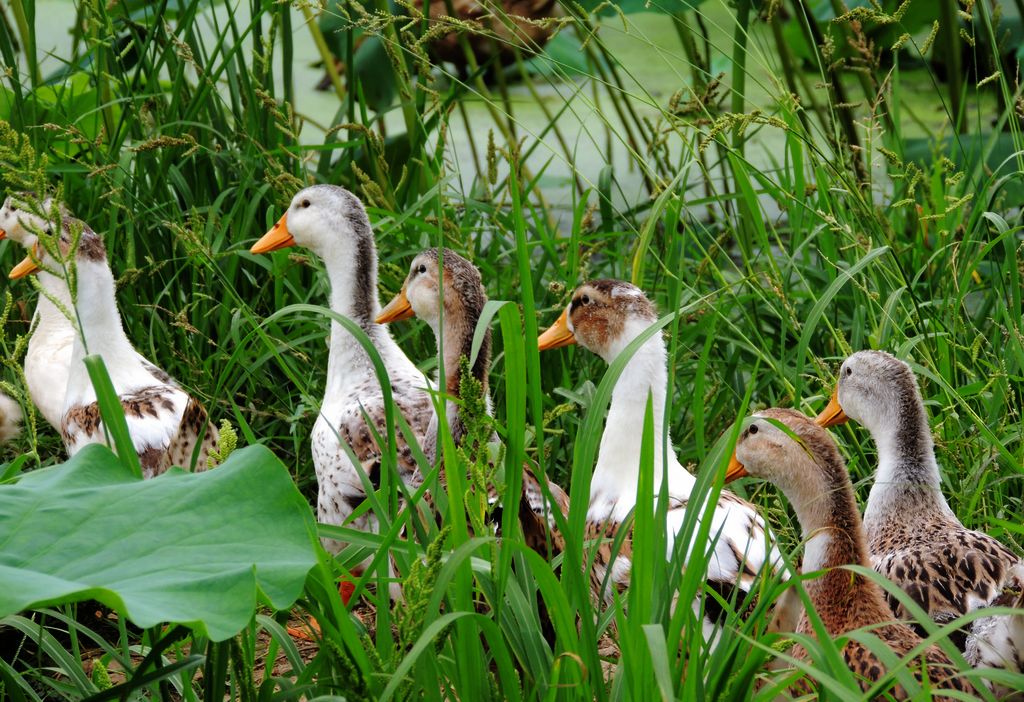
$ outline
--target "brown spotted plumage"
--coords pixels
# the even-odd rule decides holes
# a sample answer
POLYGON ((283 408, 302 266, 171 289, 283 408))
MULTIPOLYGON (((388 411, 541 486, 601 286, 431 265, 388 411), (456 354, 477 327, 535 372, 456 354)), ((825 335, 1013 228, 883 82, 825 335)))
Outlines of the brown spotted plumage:
MULTIPOLYGON (((483 331, 475 358, 472 351, 475 333, 487 299, 478 269, 470 262, 450 249, 428 249, 415 257, 400 294, 385 308, 379 319, 389 321, 413 314, 427 322, 434 332, 443 355, 441 369, 448 395, 445 416, 454 445, 462 448, 467 434, 461 404, 462 373, 460 363, 463 358, 469 362, 470 375, 479 383, 481 395, 489 415, 490 405, 488 373, 490 365, 491 333, 489 328, 483 331)), ((527 544, 547 556, 557 545, 558 537, 551 534, 554 525, 553 510, 566 514, 569 498, 555 483, 548 481, 547 487, 552 499, 549 504, 540 482, 528 465, 523 467, 519 519, 527 544)), ((491 515, 491 523, 496 527, 500 526, 500 504, 506 499, 496 484, 487 485, 489 502, 497 511, 491 515)), ((427 458, 433 461, 438 455, 436 414, 423 444, 427 458)))
MULTIPOLYGON (((979 608, 993 605, 1006 593, 1012 594, 1003 601, 1012 601, 1024 588, 1024 565, 1019 556, 985 533, 965 528, 945 501, 928 420, 915 375, 906 363, 882 351, 861 351, 849 357, 841 366, 836 393, 829 408, 817 420, 827 426, 851 419, 868 428, 878 449, 878 471, 863 515, 872 566, 897 584, 938 623, 944 624, 979 608)), ((977 619, 968 629, 952 637, 972 665, 1021 671, 1024 667, 1024 615, 1002 615, 977 619)), ((888 604, 900 619, 911 619, 909 611, 894 597, 888 596, 888 604)))
MULTIPOLYGON (((922 643, 920 637, 908 626, 895 622, 878 583, 841 567, 849 565, 868 566, 868 550, 851 483, 841 456, 828 434, 807 417, 790 409, 770 409, 755 414, 737 441, 734 460, 738 470, 729 472, 734 477, 746 473, 773 482, 785 495, 797 513, 806 543, 803 566, 804 573, 823 573, 804 582, 814 610, 832 639, 866 627, 901 659, 922 643), (800 439, 798 443, 769 420, 779 421, 800 439)), ((907 665, 919 682, 926 678, 932 689, 971 693, 975 690, 965 678, 959 676, 946 655, 937 646, 931 646, 907 665)), ((865 692, 886 674, 886 666, 870 648, 850 639, 843 648, 843 658, 865 692)), ((909 691, 897 685, 885 692, 890 699, 909 699, 909 691)), ((813 637, 817 634, 804 614, 797 631, 813 637)), ((798 644, 788 652, 797 659, 808 659, 807 651, 798 644)), ((796 687, 799 692, 811 691, 814 682, 805 679, 796 687)), ((935 699, 952 699, 938 694, 935 699)))

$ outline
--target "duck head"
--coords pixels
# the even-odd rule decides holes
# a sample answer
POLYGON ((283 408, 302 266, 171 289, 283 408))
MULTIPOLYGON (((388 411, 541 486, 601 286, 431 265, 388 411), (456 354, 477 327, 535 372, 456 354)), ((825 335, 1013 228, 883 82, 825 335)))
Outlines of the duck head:
POLYGON ((885 352, 867 350, 855 353, 845 360, 839 370, 837 385, 827 408, 814 420, 823 427, 830 427, 852 419, 874 432, 896 424, 912 403, 920 403, 920 394, 914 373, 906 363, 885 352))
POLYGON ((60 221, 67 214, 62 207, 56 212, 52 212, 54 201, 50 196, 37 203, 34 193, 22 193, 9 196, 0 208, 0 239, 8 238, 30 248, 36 243, 38 233, 52 233, 52 220, 60 221))
POLYGON ((826 431, 800 412, 791 409, 774 408, 755 413, 739 436, 726 475, 726 483, 745 476, 753 476, 772 483, 784 490, 795 482, 799 482, 806 476, 820 471, 818 455, 830 453, 823 445, 833 444, 826 431), (776 420, 788 428, 796 438, 785 432, 776 424, 769 420, 776 420))
POLYGON ((796 510, 805 533, 829 523, 835 516, 836 505, 840 505, 844 514, 856 514, 855 502, 845 464, 828 432, 802 413, 787 408, 772 408, 755 413, 739 436, 726 475, 726 482, 748 475, 770 482, 780 489, 796 510), (787 433, 775 421, 787 428, 787 433))
POLYGON ((286 247, 298 245, 309 249, 325 260, 335 254, 350 251, 352 246, 368 239, 372 242, 372 233, 365 209, 357 197, 344 188, 331 185, 314 185, 299 191, 294 197, 288 209, 271 229, 250 248, 251 253, 265 253, 286 247))
POLYGON ((606 279, 587 282, 577 288, 570 303, 553 325, 537 339, 541 351, 569 345, 577 344, 600 356, 609 364, 635 338, 657 320, 656 310, 653 304, 639 288, 625 281, 606 279))
POLYGON ((471 333, 480 316, 487 299, 479 271, 473 264, 452 250, 435 248, 423 251, 414 258, 401 290, 376 318, 376 322, 382 324, 409 318, 415 316, 425 321, 438 333, 441 320, 441 305, 443 300, 445 325, 469 326, 471 333))
POLYGON ((9 279, 18 279, 36 272, 43 268, 59 268, 62 263, 74 260, 77 266, 106 265, 106 251, 102 238, 85 223, 65 215, 59 233, 52 246, 46 245, 34 235, 27 235, 23 241, 29 249, 29 254, 9 272, 9 279))

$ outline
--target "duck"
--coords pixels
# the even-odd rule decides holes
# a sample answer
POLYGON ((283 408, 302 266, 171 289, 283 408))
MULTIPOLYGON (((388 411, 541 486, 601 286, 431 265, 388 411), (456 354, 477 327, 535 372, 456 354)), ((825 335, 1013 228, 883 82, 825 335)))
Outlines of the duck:
POLYGON ((8 443, 21 434, 21 424, 23 419, 23 415, 20 403, 8 394, 0 392, 0 444, 8 443))
MULTIPOLYGON (((922 644, 922 638, 910 627, 894 620, 879 583, 843 567, 853 565, 869 567, 868 549, 852 485, 843 460, 829 434, 808 417, 792 409, 774 408, 754 413, 740 433, 725 478, 727 482, 749 475, 768 481, 781 490, 796 512, 805 542, 803 572, 809 576, 804 582, 808 597, 830 638, 837 639, 857 630, 867 628, 901 658, 922 644), (780 428, 781 423, 793 436, 780 428)), ((937 645, 930 645, 910 667, 919 682, 925 675, 933 688, 973 694, 974 687, 954 669, 949 658, 937 645)), ((842 648, 843 658, 865 692, 886 675, 886 666, 871 648, 850 638, 842 648)), ((816 636, 805 612, 797 627, 798 634, 816 636)), ((908 699, 908 692, 899 685, 887 692, 887 699, 908 699)), ((789 652, 796 660, 808 660, 807 650, 798 643, 789 652)), ((800 689, 802 695, 812 690, 800 689)))
MULTIPOLYGON (((142 357, 134 348, 124 331, 116 301, 115 283, 102 238, 83 221, 64 215, 51 244, 40 238, 33 244, 29 254, 8 274, 13 281, 33 273, 65 280, 65 293, 70 290, 65 277, 73 271, 76 292, 74 309, 79 323, 70 358, 61 424, 61 434, 70 457, 87 445, 107 442, 94 388, 84 361, 87 355, 97 355, 102 358, 120 401, 144 478, 153 478, 176 466, 205 471, 211 450, 216 447, 217 430, 209 424, 205 407, 185 391, 162 369, 142 357)), ((54 281, 40 282, 47 289, 56 288, 54 281)))
MULTIPOLYGON (((416 317, 427 323, 434 333, 439 354, 443 351, 440 372, 446 387, 446 418, 454 446, 461 447, 466 441, 468 432, 461 408, 461 391, 463 383, 463 359, 467 362, 469 373, 478 385, 487 416, 493 416, 488 377, 492 346, 491 331, 488 327, 482 335, 476 358, 472 357, 474 336, 487 299, 480 272, 470 261, 449 248, 433 248, 422 252, 414 258, 401 289, 376 318, 378 323, 390 323, 416 317)), ((527 545, 548 557, 560 550, 562 542, 555 526, 554 509, 566 515, 568 511, 568 495, 554 481, 546 481, 548 500, 540 481, 527 464, 523 466, 519 519, 527 545)), ((432 462, 438 457, 436 412, 423 446, 426 456, 432 462)), ((488 500, 493 506, 501 500, 494 485, 490 485, 488 500)), ((491 517, 492 523, 500 524, 500 513, 491 517)), ((489 441, 497 441, 497 435, 492 433, 489 441)))
MULTIPOLYGON (((654 496, 662 490, 662 466, 666 464, 668 507, 666 515, 667 557, 671 558, 676 547, 673 540, 683 525, 696 478, 680 464, 663 429, 667 389, 667 355, 664 339, 657 333, 641 345, 623 369, 614 387, 591 484, 585 538, 613 540, 635 507, 645 412, 649 396, 652 400, 654 440, 654 496)), ((638 287, 622 280, 606 279, 587 282, 576 289, 558 320, 537 339, 542 351, 578 343, 610 364, 632 341, 658 320, 654 305, 638 287)), ((699 507, 711 521, 709 534, 717 535, 708 558, 707 587, 721 593, 726 600, 738 590, 748 593, 764 566, 776 571, 782 561, 763 520, 754 505, 723 489, 715 505, 699 507)), ((615 557, 608 542, 599 546, 591 576, 592 590, 610 604, 612 592, 602 587, 611 564, 610 580, 619 591, 628 588, 633 544, 628 536, 615 557)), ((776 611, 778 630, 792 630, 798 611, 776 611)), ((704 636, 714 636, 711 598, 705 598, 704 636)))
MULTIPOLYGON (((863 515, 871 566, 897 584, 940 625, 977 609, 990 606, 1024 607, 1024 560, 986 533, 966 528, 949 506, 941 490, 941 479, 929 423, 916 376, 907 363, 884 351, 864 350, 850 355, 840 366, 837 385, 826 408, 815 419, 825 429, 852 420, 869 430, 878 454, 878 466, 863 515)), ((1018 673, 1024 669, 1024 614, 977 618, 967 631, 953 637, 971 665, 1007 669, 1018 673)), ((894 614, 902 619, 910 618, 909 611, 892 595, 887 600, 894 614)))
MULTIPOLYGON (((425 443, 434 409, 428 392, 429 382, 394 341, 387 326, 375 321, 381 310, 377 289, 377 255, 373 230, 363 204, 354 194, 339 186, 320 184, 301 189, 272 228, 250 248, 250 253, 261 254, 292 246, 301 246, 315 253, 323 262, 330 285, 330 310, 351 319, 368 337, 380 356, 389 378, 394 404, 410 427, 417 443, 425 443)), ((353 517, 353 513, 367 498, 363 482, 364 474, 374 489, 380 488, 381 449, 373 435, 387 436, 384 395, 370 359, 360 342, 336 321, 332 320, 324 397, 311 433, 312 457, 318 485, 317 513, 320 523, 349 526, 360 531, 378 531, 379 521, 371 509, 353 517), (349 445, 359 465, 351 460, 342 443, 349 445)), ((422 484, 423 478, 410 446, 396 426, 395 431, 399 478, 412 490, 422 484)), ((321 540, 327 552, 338 554, 346 544, 338 540, 325 538, 321 540)), ((361 575, 370 559, 354 567, 352 575, 361 575)))
MULTIPOLYGON (((32 332, 27 345, 23 369, 29 397, 47 423, 59 432, 65 408, 64 401, 76 331, 69 315, 74 307, 65 278, 41 271, 38 278, 44 292, 38 296, 32 324, 32 332)), ((52 231, 51 221, 61 222, 66 213, 51 197, 39 201, 30 194, 8 196, 0 210, 0 239, 8 238, 31 250, 36 243, 39 233, 52 231)))

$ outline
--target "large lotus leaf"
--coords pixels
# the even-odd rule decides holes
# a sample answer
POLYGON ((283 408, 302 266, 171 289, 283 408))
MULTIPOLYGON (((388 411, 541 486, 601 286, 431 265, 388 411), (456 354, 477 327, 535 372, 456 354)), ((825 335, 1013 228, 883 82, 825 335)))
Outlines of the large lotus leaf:
POLYGON ((107 447, 88 446, 63 465, 31 472, 14 484, 0 486, 0 617, 22 610, 87 599, 103 602, 143 628, 166 622, 185 624, 214 640, 224 640, 241 630, 252 618, 258 597, 278 610, 290 606, 301 593, 306 575, 316 561, 315 522, 308 504, 296 488, 283 464, 266 447, 254 446, 235 451, 224 464, 209 472, 191 474, 177 469, 147 481, 134 477, 107 447))

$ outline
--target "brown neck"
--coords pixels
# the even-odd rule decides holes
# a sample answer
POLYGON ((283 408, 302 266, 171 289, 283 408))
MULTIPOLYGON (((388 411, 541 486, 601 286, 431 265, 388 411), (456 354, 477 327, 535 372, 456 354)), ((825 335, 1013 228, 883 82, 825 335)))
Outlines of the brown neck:
MULTIPOLYGON (((455 314, 445 319, 443 334, 444 372, 447 393, 453 398, 461 399, 461 387, 462 377, 459 360, 463 357, 471 360, 473 339, 480 310, 474 314, 461 315, 461 321, 455 321, 455 314)), ((481 394, 486 403, 489 394, 488 373, 491 351, 491 331, 486 329, 477 356, 470 369, 471 375, 481 384, 481 394)), ((449 428, 456 446, 461 444, 467 433, 458 404, 448 403, 448 414, 449 428)))
POLYGON ((806 487, 811 498, 797 506, 806 544, 803 572, 825 571, 823 575, 805 583, 815 609, 831 635, 837 635, 866 623, 866 616, 877 622, 891 619, 882 591, 874 581, 841 567, 856 564, 870 569, 865 537, 851 482, 841 461, 837 457, 825 461, 818 485, 806 487))

